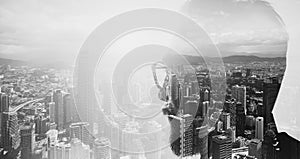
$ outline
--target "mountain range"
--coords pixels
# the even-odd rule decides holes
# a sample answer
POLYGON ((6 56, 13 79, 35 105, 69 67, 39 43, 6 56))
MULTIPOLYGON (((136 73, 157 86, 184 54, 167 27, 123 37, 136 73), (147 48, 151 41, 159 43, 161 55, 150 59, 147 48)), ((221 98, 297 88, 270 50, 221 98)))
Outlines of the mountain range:
MULTIPOLYGON (((227 56, 222 58, 224 63, 245 63, 258 62, 269 61, 280 62, 284 62, 286 61, 286 57, 261 57, 253 55, 234 55, 232 56, 227 56)), ((0 58, 0 65, 5 65, 20 66, 24 65, 37 66, 45 67, 58 68, 70 68, 72 64, 68 64, 61 61, 56 61, 45 63, 33 62, 18 60, 2 58, 0 58)), ((203 62, 205 61, 202 57, 190 56, 183 56, 192 64, 197 64, 203 62)), ((170 56, 172 57, 168 57, 168 61, 177 62, 181 63, 178 61, 181 60, 177 57, 179 56, 170 56)), ((208 57, 205 59, 214 61, 217 58, 213 57, 208 57)))

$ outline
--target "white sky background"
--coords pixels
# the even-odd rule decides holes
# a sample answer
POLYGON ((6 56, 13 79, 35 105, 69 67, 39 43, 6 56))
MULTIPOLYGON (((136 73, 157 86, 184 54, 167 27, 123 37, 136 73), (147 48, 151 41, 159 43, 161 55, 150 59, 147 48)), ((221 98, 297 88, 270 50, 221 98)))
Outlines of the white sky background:
MULTIPOLYGON (((82 44, 91 31, 105 20, 120 13, 134 9, 146 7, 153 7, 170 9, 177 11, 181 10, 187 0, 129 0, 125 1, 121 0, 66 0, 62 1, 56 0, 30 0, 26 1, 8 0, 0 0, 0 57, 26 60, 41 61, 64 61, 68 62, 73 61, 82 44)), ((234 3, 230 0, 211 0, 207 1, 199 0, 199 4, 193 4, 197 17, 201 24, 209 33, 213 40, 223 52, 244 52, 263 53, 278 52, 282 54, 286 49, 285 42, 287 37, 284 31, 276 21, 271 13, 259 3, 252 3, 252 1, 236 0, 234 3)), ((296 7, 292 4, 291 7, 296 7)))
MULTIPOLYGON (((75 58, 83 42, 92 31, 96 27, 105 20, 113 16, 129 10, 146 7, 153 7, 164 8, 174 10, 181 10, 186 0, 76 0, 28 0, 24 1, 16 0, 0 0, 0 57, 7 58, 37 61, 61 61, 72 62, 75 58)), ((231 0, 207 0, 207 5, 212 7, 205 7, 200 11, 203 16, 195 17, 201 21, 203 26, 209 33, 213 40, 218 46, 226 51, 259 52, 257 53, 280 51, 285 49, 283 42, 288 39, 274 19, 268 17, 269 13, 264 13, 265 9, 258 5, 250 5, 255 0, 236 0, 239 7, 228 2, 231 0), (214 10, 218 12, 210 12, 214 10), (245 14, 248 18, 244 18, 245 14)), ((289 36, 288 54, 287 55, 288 64, 286 73, 282 88, 277 103, 275 113, 285 125, 287 127, 295 127, 299 126, 300 118, 299 120, 300 109, 298 99, 300 96, 300 78, 298 62, 300 59, 299 53, 300 47, 300 24, 299 20, 300 10, 300 0, 268 0, 283 19, 289 36)), ((294 137, 300 138, 299 131, 294 137)))
POLYGON ((58 60, 63 59, 72 61, 75 57, 84 41, 94 28, 100 24, 105 20, 116 15, 129 10, 145 7, 160 7, 178 10, 183 2, 182 0, 166 0, 162 1, 154 0, 131 0, 127 1, 119 0, 79 0, 75 1, 71 0, 31 0, 27 1, 9 0, 0 0, 0 27, 1 31, 0 36, 0 57, 4 57, 31 60, 41 59, 43 60, 47 59, 58 60))

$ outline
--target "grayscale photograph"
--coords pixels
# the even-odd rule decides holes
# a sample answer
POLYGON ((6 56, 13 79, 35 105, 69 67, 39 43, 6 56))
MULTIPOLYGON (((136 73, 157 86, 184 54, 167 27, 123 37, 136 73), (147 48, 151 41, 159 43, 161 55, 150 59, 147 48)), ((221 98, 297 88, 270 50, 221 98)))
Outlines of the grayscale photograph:
POLYGON ((300 54, 300 0, 0 0, 0 159, 300 159, 300 80, 299 68, 300 54))

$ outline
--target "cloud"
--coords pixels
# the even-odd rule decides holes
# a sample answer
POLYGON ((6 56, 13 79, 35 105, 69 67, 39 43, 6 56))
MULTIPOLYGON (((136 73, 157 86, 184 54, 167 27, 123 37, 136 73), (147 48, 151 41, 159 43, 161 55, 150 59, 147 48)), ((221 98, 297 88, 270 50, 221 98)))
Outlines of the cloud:
POLYGON ((76 1, 70 0, 61 1, 59 0, 46 0, 42 1, 38 0, 19 1, 15 0, 2 0, 0 3, 0 57, 5 57, 32 60, 33 59, 60 60, 60 59, 73 61, 85 39, 95 27, 105 20, 112 16, 128 10, 146 7, 154 7, 165 8, 175 10, 183 9, 184 13, 187 8, 189 14, 198 21, 211 36, 215 43, 225 44, 233 43, 239 45, 243 45, 259 43, 274 43, 286 40, 287 36, 281 24, 270 6, 264 2, 260 1, 242 1, 236 2, 229 0, 191 0, 183 7, 183 0, 166 0, 162 2, 142 0, 121 1, 119 0, 91 0, 87 1, 81 0, 76 1))

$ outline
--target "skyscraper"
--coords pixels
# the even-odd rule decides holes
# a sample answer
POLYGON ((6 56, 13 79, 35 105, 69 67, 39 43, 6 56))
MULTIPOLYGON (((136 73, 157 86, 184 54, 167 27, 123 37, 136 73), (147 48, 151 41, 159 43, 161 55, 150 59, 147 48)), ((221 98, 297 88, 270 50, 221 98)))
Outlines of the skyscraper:
POLYGON ((246 87, 244 86, 240 86, 236 85, 232 87, 232 96, 237 102, 241 102, 241 103, 244 108, 244 112, 246 115, 246 109, 247 111, 246 106, 246 87))
POLYGON ((244 135, 245 125, 245 115, 244 108, 240 102, 238 102, 236 106, 236 114, 237 112, 236 119, 236 132, 237 136, 242 136, 244 135))
POLYGON ((56 90, 53 95, 53 99, 55 103, 55 123, 57 124, 57 128, 60 130, 63 129, 64 125, 64 115, 63 98, 63 94, 61 90, 56 90))
POLYGON ((194 118, 198 110, 198 105, 199 105, 197 101, 195 100, 188 100, 184 105, 183 112, 184 110, 184 114, 189 114, 193 116, 194 118))
POLYGON ((20 144, 19 123, 18 125, 18 122, 17 113, 15 112, 4 112, 2 118, 2 139, 3 146, 5 150, 10 151, 18 148, 20 144))
POLYGON ((236 126, 236 104, 237 104, 235 99, 231 99, 233 100, 229 101, 229 105, 230 103, 229 108, 229 112, 231 116, 230 121, 230 125, 235 126, 236 126))
POLYGON ((171 120, 171 137, 170 139, 172 143, 171 144, 172 151, 177 155, 183 157, 189 156, 193 155, 193 126, 192 121, 193 123, 193 119, 192 115, 188 114, 183 114, 185 115, 178 116, 170 115, 169 117, 171 120))
POLYGON ((91 142, 91 137, 92 139, 91 133, 90 133, 88 128, 89 124, 90 123, 84 122, 79 122, 75 123, 72 123, 70 126, 70 134, 71 138, 77 138, 82 142, 87 145, 89 145, 91 142))
POLYGON ((234 126, 230 127, 227 131, 227 132, 230 136, 232 140, 232 142, 235 142, 236 140, 236 128, 237 127, 234 126))
MULTIPOLYGON (((198 128, 197 129, 198 137, 194 142, 194 147, 195 145, 194 150, 195 148, 199 149, 200 155, 201 155, 201 159, 208 159, 208 125, 204 125, 206 126, 202 126, 198 128)), ((193 152, 197 152, 199 151, 195 151, 193 152)))
POLYGON ((223 135, 217 135, 212 137, 213 156, 213 159, 231 159, 232 157, 232 142, 230 137, 223 135))
POLYGON ((71 94, 69 93, 68 93, 63 96, 63 100, 64 116, 64 121, 65 127, 66 125, 71 123, 76 111, 75 105, 71 94))
MULTIPOLYGON (((1 131, 0 136, 0 143, 1 147, 3 145, 2 140, 1 134, 3 137, 2 128, 2 124, 3 124, 2 120, 3 112, 7 112, 9 110, 9 106, 6 102, 2 103, 2 96, 6 95, 5 94, 1 92, 0 93, 0 133, 1 131)), ((0 88, 1 90, 1 86, 0 88)))
POLYGON ((34 145, 35 140, 34 136, 35 130, 35 125, 32 123, 25 124, 20 127, 21 143, 20 147, 21 149, 21 158, 24 159, 31 159, 33 155, 34 145))
POLYGON ((230 114, 228 113, 222 112, 220 117, 222 122, 223 122, 223 130, 225 131, 230 128, 230 114))
POLYGON ((266 129, 267 124, 271 122, 274 122, 273 115, 271 114, 277 98, 278 92, 279 94, 280 84, 277 78, 271 78, 267 80, 263 83, 263 109, 264 125, 266 129))
POLYGON ((223 130, 223 122, 222 121, 218 121, 216 126, 217 132, 222 132, 223 130))
POLYGON ((264 134, 264 118, 262 117, 258 117, 256 118, 255 127, 255 138, 258 139, 263 140, 264 134))
POLYGON ((53 122, 55 122, 55 113, 56 115, 55 110, 55 103, 54 102, 50 102, 49 104, 48 102, 49 108, 49 112, 50 120, 51 124, 53 122))
POLYGON ((201 103, 205 101, 210 101, 210 91, 208 87, 201 87, 200 90, 200 94, 199 92, 200 96, 200 101, 201 103))
POLYGON ((186 114, 182 116, 180 129, 181 143, 181 153, 182 157, 190 156, 193 155, 193 128, 192 121, 193 123, 193 118, 190 114, 186 114))
POLYGON ((245 119, 245 123, 246 129, 251 130, 253 130, 255 126, 255 121, 256 121, 254 117, 255 116, 249 115, 247 115, 245 119))
POLYGON ((208 109, 209 107, 209 102, 210 104, 209 99, 208 101, 204 101, 202 104, 202 109, 201 106, 198 110, 198 113, 200 108, 201 110, 200 118, 201 116, 203 119, 207 118, 208 109))
POLYGON ((10 106, 9 100, 9 96, 7 94, 1 93, 1 97, 0 95, 1 99, 0 101, 1 101, 0 105, 1 103, 1 112, 8 112, 9 110, 9 104, 10 106))

